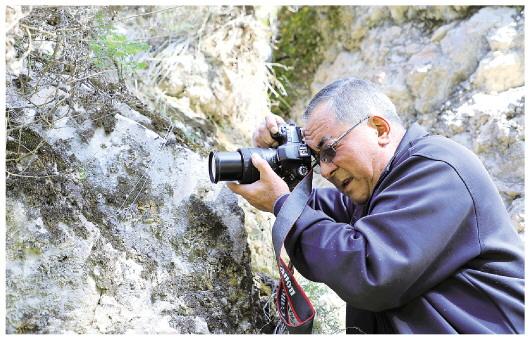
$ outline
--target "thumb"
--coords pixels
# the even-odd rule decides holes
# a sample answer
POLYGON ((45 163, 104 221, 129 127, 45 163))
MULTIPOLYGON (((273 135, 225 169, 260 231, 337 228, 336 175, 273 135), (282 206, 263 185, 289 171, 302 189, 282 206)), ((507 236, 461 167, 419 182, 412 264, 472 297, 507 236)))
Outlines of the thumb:
POLYGON ((259 154, 255 153, 251 154, 251 158, 253 165, 257 168, 261 175, 269 174, 272 170, 273 171, 268 162, 263 159, 259 154))

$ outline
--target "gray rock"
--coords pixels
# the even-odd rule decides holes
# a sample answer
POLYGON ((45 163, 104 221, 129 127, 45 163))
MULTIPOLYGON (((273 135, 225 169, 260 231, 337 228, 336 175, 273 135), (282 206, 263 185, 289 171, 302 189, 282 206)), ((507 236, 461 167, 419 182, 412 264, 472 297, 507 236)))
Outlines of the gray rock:
MULTIPOLYGON (((266 103, 265 87, 253 86, 254 92, 225 103, 214 96, 209 79, 213 64, 199 63, 188 50, 187 62, 174 64, 175 74, 189 77, 182 95, 170 76, 168 91, 189 101, 189 106, 179 106, 170 114, 142 104, 112 76, 94 76, 77 85, 66 72, 46 72, 45 65, 34 65, 23 80, 29 87, 44 83, 29 97, 30 105, 16 82, 9 82, 7 107, 10 113, 8 146, 9 153, 6 206, 8 236, 6 240, 6 333, 255 333, 268 330, 262 309, 262 294, 259 277, 270 275, 274 269, 273 265, 259 265, 249 243, 251 238, 257 242, 270 230, 263 230, 261 214, 243 204, 221 184, 213 186, 208 179, 206 154, 209 143, 216 143, 215 129, 204 113, 256 109, 256 116, 265 114, 259 103, 266 103), (254 102, 252 96, 262 90, 263 94, 254 102), (255 271, 257 266, 266 272, 255 271)), ((55 13, 55 9, 35 7, 27 18, 32 26, 46 24, 55 13)), ((70 18, 94 16, 97 9, 60 8, 60 15, 70 18)), ((71 57, 68 53, 90 54, 79 46, 70 47, 77 37, 73 34, 63 41, 65 54, 58 56, 61 60, 71 57)), ((227 18, 212 7, 213 22, 210 31, 222 26, 227 18)), ((248 65, 260 64, 264 51, 249 54, 248 65)), ((238 79, 247 75, 246 71, 232 74, 233 88, 241 85, 238 79)), ((257 30, 259 26, 248 17, 242 19, 257 30)), ((258 256, 273 258, 271 250, 258 256)), ((234 8, 230 15, 240 15, 240 9, 234 8)), ((35 53, 43 56, 44 46, 35 53)), ((231 91, 222 84, 224 93, 231 91)), ((214 72, 224 73, 219 67, 214 72)))

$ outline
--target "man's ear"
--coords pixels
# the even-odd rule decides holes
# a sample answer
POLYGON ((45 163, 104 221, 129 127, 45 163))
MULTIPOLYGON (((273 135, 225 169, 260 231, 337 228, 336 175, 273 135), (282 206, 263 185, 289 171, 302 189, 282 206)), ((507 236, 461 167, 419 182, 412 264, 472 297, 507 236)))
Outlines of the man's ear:
POLYGON ((378 138, 378 143, 383 146, 383 145, 387 145, 390 141, 390 136, 389 136, 391 128, 389 122, 384 118, 380 116, 371 116, 368 122, 370 126, 376 130, 378 138))

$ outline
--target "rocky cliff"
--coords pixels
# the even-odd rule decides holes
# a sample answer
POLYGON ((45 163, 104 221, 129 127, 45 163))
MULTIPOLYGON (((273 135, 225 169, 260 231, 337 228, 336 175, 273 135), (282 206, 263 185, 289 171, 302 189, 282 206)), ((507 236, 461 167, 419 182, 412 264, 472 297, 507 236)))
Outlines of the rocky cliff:
POLYGON ((353 76, 369 80, 378 85, 393 101, 406 124, 417 121, 432 132, 452 138, 475 152, 482 160, 497 186, 519 233, 524 232, 524 14, 521 8, 489 6, 485 7, 447 6, 382 7, 345 7, 338 11, 333 7, 316 8, 316 12, 322 19, 314 34, 320 36, 321 46, 319 63, 314 65, 315 73, 304 79, 311 89, 305 93, 300 90, 300 99, 293 104, 295 114, 300 114, 309 97, 332 80, 342 77, 353 76))
MULTIPOLYGON (((393 100, 407 123, 417 120, 431 131, 449 136, 478 153, 492 175, 520 233, 524 232, 524 79, 523 44, 524 12, 515 7, 321 7, 257 8, 243 7, 7 7, 6 66, 6 332, 13 333, 271 333, 276 322, 270 298, 275 272, 271 242, 272 215, 257 211, 221 185, 211 185, 207 172, 207 156, 210 149, 230 150, 250 144, 250 135, 256 123, 271 109, 297 119, 310 95, 333 79, 350 75, 375 81, 393 100), (315 55, 305 55, 310 46, 315 55)), ((303 281, 319 312, 315 331, 329 333, 343 330, 343 303, 325 287, 303 281)))
MULTIPOLYGON (((243 123, 267 112, 265 57, 255 51, 254 44, 263 43, 260 33, 265 32, 252 16, 241 9, 203 8, 63 8, 18 8, 12 18, 23 13, 12 29, 12 57, 7 80, 7 333, 253 333, 270 330, 263 308, 268 301, 271 288, 260 282, 260 274, 272 270, 272 259, 253 264, 248 240, 267 233, 261 229, 270 228, 269 219, 242 203, 224 187, 209 182, 205 157, 211 147, 223 148, 223 129, 231 132, 224 143, 248 143, 248 128, 243 123), (141 43, 150 45, 144 52, 145 66, 136 63, 141 43), (152 20, 168 29, 153 31, 152 20), (255 92, 247 91, 250 82, 255 92)), ((253 248, 253 254, 270 258, 258 245, 253 248)))

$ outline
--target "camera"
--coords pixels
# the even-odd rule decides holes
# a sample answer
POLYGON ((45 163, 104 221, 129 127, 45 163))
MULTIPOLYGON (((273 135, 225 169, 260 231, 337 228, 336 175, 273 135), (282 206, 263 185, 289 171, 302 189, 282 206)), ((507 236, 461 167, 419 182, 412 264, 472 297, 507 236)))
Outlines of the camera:
POLYGON ((279 132, 271 136, 280 144, 277 148, 241 148, 234 152, 222 152, 212 151, 209 155, 209 172, 210 180, 214 183, 221 181, 239 181, 240 184, 250 184, 260 179, 259 171, 253 165, 251 159, 252 153, 258 153, 271 167, 288 185, 291 190, 306 176, 311 168, 311 150, 303 140, 301 128, 292 123, 279 125, 279 132))

